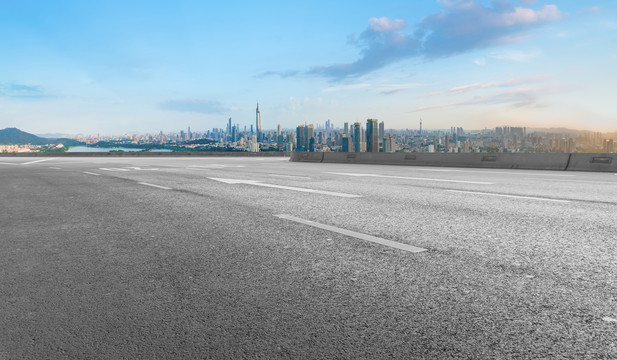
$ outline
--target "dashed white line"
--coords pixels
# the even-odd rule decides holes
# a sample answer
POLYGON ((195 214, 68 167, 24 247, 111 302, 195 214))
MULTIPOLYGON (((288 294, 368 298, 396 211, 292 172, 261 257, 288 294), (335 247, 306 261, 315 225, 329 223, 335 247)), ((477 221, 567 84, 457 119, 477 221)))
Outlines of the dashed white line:
POLYGON ((58 170, 62 168, 58 167, 49 167, 50 169, 54 169, 58 170))
POLYGON ((293 187, 280 185, 261 183, 260 181, 252 180, 233 179, 213 178, 209 178, 209 179, 229 184, 245 184, 249 185, 265 187, 282 189, 303 192, 334 196, 349 198, 357 198, 362 197, 362 195, 358 195, 343 193, 334 192, 314 189, 293 187))
POLYGON ((330 174, 347 176, 358 177, 366 177, 389 178, 395 179, 414 180, 427 181, 436 182, 440 182, 459 183, 470 184, 490 185, 494 184, 490 182, 472 181, 455 180, 441 179, 425 178, 417 177, 411 177, 397 176, 374 174, 351 173, 327 172, 323 173, 330 174))
POLYGON ((210 169, 229 168, 241 168, 246 166, 244 165, 236 165, 216 164, 210 164, 208 165, 189 165, 188 168, 203 168, 210 169))
POLYGON ((279 218, 288 220, 314 227, 337 233, 367 241, 414 253, 417 253, 427 251, 426 249, 405 244, 377 237, 340 228, 303 219, 292 216, 290 215, 280 214, 275 216, 279 218))
POLYGON ((109 171, 126 172, 130 171, 129 169, 119 168, 99 168, 100 170, 109 171))
POLYGON ((283 175, 279 174, 268 174, 269 176, 274 177, 288 178, 293 179, 310 179, 310 177, 300 176, 283 175))
POLYGON ((101 174, 96 173, 92 172, 85 171, 82 173, 96 176, 100 176, 101 174))
POLYGON ((512 198, 527 199, 543 201, 558 202, 567 203, 572 202, 569 200, 565 200, 553 199, 537 197, 524 196, 512 195, 502 194, 490 193, 470 191, 456 190, 446 190, 444 191, 451 192, 471 194, 491 196, 512 198))
POLYGON ((159 185, 143 182, 138 182, 139 184, 152 187, 158 188, 166 190, 171 190, 172 188, 167 187, 159 185))
POLYGON ((24 163, 21 164, 23 165, 27 165, 41 162, 51 160, 55 158, 45 158, 47 159, 42 159, 28 162, 24 163))

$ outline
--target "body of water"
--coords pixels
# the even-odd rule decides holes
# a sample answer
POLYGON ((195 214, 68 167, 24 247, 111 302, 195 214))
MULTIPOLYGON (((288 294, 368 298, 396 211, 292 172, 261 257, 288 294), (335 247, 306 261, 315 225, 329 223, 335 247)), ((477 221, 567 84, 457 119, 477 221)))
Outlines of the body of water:
MULTIPOLYGON (((81 146, 75 146, 77 147, 72 147, 66 152, 109 152, 113 150, 122 150, 126 152, 138 152, 144 150, 139 148, 125 148, 121 147, 115 148, 101 148, 81 146)), ((154 149, 150 152, 172 152, 172 150, 164 149, 154 149)))
POLYGON ((116 148, 99 148, 93 147, 79 146, 75 146, 77 147, 72 147, 66 152, 109 152, 113 150, 122 150, 126 152, 132 152, 141 151, 144 149, 134 148, 124 148, 120 147, 116 148))

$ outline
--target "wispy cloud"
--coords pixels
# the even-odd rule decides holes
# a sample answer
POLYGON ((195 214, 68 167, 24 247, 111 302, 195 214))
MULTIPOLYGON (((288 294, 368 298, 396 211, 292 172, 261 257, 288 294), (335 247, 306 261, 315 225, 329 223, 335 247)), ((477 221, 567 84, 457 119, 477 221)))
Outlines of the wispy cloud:
POLYGON ((418 107, 411 112, 415 112, 446 108, 461 106, 480 105, 509 104, 514 107, 518 107, 533 106, 538 107, 543 106, 540 100, 545 96, 569 91, 573 88, 565 86, 543 86, 539 87, 519 88, 485 96, 475 96, 469 99, 456 102, 428 105, 418 107))
POLYGON ((585 8, 584 10, 586 13, 591 14, 598 14, 602 12, 602 7, 598 6, 591 6, 593 7, 585 8))
POLYGON ((348 85, 332 86, 328 87, 322 90, 322 92, 333 92, 344 91, 361 89, 366 88, 371 86, 370 84, 366 83, 362 83, 358 84, 352 84, 348 85))
POLYGON ((377 89, 378 92, 385 95, 388 95, 396 93, 410 89, 419 87, 422 84, 416 83, 408 83, 404 84, 384 84, 380 85, 377 89))
POLYGON ((494 88, 499 88, 526 85, 539 82, 550 79, 550 76, 546 75, 537 75, 512 79, 504 81, 494 81, 490 82, 466 84, 454 87, 444 91, 439 91, 430 93, 420 97, 429 97, 446 94, 450 95, 454 95, 463 93, 474 90, 494 88))
POLYGON ((259 78, 265 77, 272 76, 279 76, 283 78, 292 77, 300 74, 302 72, 294 70, 290 70, 288 71, 268 71, 259 74, 255 76, 259 78))
POLYGON ((517 86, 545 80, 549 79, 549 76, 543 75, 538 75, 534 76, 528 77, 506 80, 508 81, 497 82, 476 83, 459 86, 452 88, 447 91, 449 93, 460 93, 476 89, 482 89, 500 87, 506 87, 517 86))
POLYGON ((506 51, 493 53, 490 55, 492 58, 499 59, 510 60, 510 61, 526 63, 530 62, 536 58, 541 55, 541 51, 537 50, 528 52, 516 51, 506 51))
POLYGON ((171 100, 161 103, 160 107, 165 110, 184 112, 193 112, 207 114, 223 114, 228 112, 232 109, 224 105, 217 101, 193 99, 182 99, 178 100, 171 100))
POLYGON ((34 86, 12 83, 0 83, 0 96, 4 97, 23 98, 30 98, 35 99, 49 97, 39 86, 34 86))
POLYGON ((483 2, 478 0, 438 0, 445 10, 425 17, 411 32, 403 32, 407 27, 407 22, 401 19, 390 19, 385 17, 369 19, 369 25, 356 39, 355 35, 349 42, 360 48, 360 56, 355 62, 313 67, 305 73, 287 72, 282 74, 275 72, 264 73, 292 76, 300 74, 326 77, 335 80, 361 76, 400 60, 412 58, 422 58, 430 60, 452 56, 474 50, 524 40, 528 29, 544 23, 561 19, 561 12, 556 5, 546 5, 536 10, 524 7, 516 6, 507 0, 494 1, 491 6, 485 6, 483 2))

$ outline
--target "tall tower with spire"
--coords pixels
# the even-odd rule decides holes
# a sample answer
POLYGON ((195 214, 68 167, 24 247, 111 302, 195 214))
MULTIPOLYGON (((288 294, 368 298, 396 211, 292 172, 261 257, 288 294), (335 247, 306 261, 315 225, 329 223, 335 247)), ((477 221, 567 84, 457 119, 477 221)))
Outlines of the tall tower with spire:
POLYGON ((256 123, 257 141, 259 142, 263 140, 262 137, 261 127, 260 114, 258 103, 257 101, 256 116, 256 123))

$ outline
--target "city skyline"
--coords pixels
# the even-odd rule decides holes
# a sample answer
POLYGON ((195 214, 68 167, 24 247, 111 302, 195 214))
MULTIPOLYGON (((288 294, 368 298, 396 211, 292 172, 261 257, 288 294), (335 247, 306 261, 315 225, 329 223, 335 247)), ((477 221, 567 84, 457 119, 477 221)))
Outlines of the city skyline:
POLYGON ((410 3, 391 1, 364 4, 348 1, 331 3, 297 4, 235 2, 219 4, 185 1, 181 3, 96 1, 85 3, 66 1, 54 3, 27 1, 9 1, 0 15, 0 45, 10 55, 0 59, 0 128, 15 127, 34 133, 86 134, 172 131, 190 126, 196 129, 224 128, 228 117, 238 124, 255 124, 257 134, 278 126, 292 130, 299 124, 352 124, 374 118, 386 121, 390 129, 417 129, 422 118, 425 130, 459 126, 470 130, 506 125, 534 128, 566 128, 608 132, 617 131, 617 117, 611 97, 617 72, 617 51, 614 46, 614 33, 617 28, 617 4, 610 1, 493 1, 445 0, 410 3))

